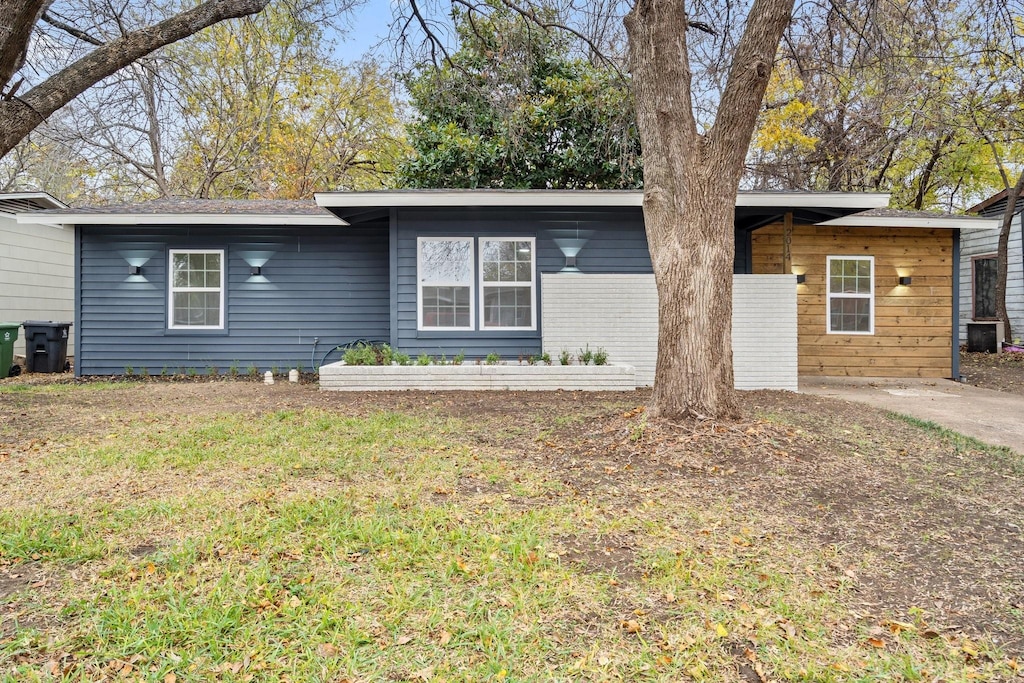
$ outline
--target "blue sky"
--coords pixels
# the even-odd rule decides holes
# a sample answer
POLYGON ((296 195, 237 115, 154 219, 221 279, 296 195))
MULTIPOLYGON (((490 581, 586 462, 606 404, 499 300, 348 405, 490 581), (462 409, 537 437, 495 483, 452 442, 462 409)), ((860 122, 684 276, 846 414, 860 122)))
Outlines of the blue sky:
POLYGON ((367 0, 357 8, 351 14, 351 27, 345 34, 338 37, 335 53, 342 61, 347 62, 358 60, 381 41, 387 37, 390 24, 392 19, 391 0, 367 0))

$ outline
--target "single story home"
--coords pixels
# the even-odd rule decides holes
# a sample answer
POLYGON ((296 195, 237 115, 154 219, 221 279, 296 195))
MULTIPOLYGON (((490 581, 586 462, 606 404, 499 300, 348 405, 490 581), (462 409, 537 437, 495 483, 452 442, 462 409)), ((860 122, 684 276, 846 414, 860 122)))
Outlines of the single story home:
MULTIPOLYGON (((959 341, 964 344, 967 340, 967 324, 982 322, 996 324, 996 276, 999 230, 964 230, 961 234, 959 341)), ((1017 200, 1015 214, 1012 220, 1008 246, 1006 304, 1013 335, 1017 338, 1024 337, 1024 233, 1022 229, 1022 215, 1024 211, 1024 196, 1017 200)), ((968 211, 1001 223, 1008 199, 1005 189, 972 207, 968 211)))
MULTIPOLYGON (((339 357, 331 349, 357 339, 381 340, 410 355, 481 358, 494 352, 506 360, 603 346, 611 360, 635 365, 639 385, 653 382, 658 304, 642 217, 642 193, 631 191, 436 190, 320 193, 315 202, 167 200, 134 205, 52 211, 47 220, 76 226, 76 372, 85 375, 137 372, 216 372, 317 367, 339 357)), ((739 194, 735 213, 734 342, 737 387, 795 388, 797 374, 954 377, 958 374, 953 322, 956 318, 959 230, 967 223, 989 228, 993 221, 886 211, 887 194, 755 192, 739 194)))
MULTIPOLYGON (((0 322, 21 323, 27 320, 46 320, 71 321, 74 313, 74 231, 40 217, 41 211, 66 209, 65 204, 44 192, 25 192, 21 193, 0 193, 0 322)), ((16 355, 23 355, 25 346, 24 330, 20 330, 14 349, 16 355)), ((70 340, 73 344, 73 328, 70 340)))

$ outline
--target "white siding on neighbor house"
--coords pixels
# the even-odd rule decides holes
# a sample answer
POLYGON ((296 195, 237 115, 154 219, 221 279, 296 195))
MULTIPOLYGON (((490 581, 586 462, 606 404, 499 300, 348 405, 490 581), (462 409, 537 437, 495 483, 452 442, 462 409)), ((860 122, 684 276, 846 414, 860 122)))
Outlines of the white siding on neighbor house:
MULTIPOLYGON (((19 224, 12 215, 0 213, 0 323, 22 323, 27 320, 51 320, 65 322, 73 322, 74 282, 74 229, 36 224, 19 224)), ((15 355, 24 354, 24 329, 22 328, 15 346, 15 355)), ((73 355, 74 327, 70 331, 68 355, 73 355)))
MULTIPOLYGON (((961 235, 961 248, 959 282, 959 343, 966 343, 966 325, 973 320, 973 258, 980 256, 995 256, 998 248, 999 230, 962 230, 961 235)), ((1008 250, 1007 297, 1006 303, 1014 337, 1024 337, 1024 254, 1022 250, 1021 215, 1017 214, 1011 225, 1008 250)))
MULTIPOLYGON (((657 352, 657 294, 653 274, 542 274, 541 288, 543 349, 556 361, 562 349, 574 354, 589 344, 591 350, 601 347, 607 351, 610 361, 635 366, 637 386, 653 385, 657 352)), ((797 310, 795 277, 790 275, 733 275, 733 349, 735 386, 740 389, 797 389, 797 310)))

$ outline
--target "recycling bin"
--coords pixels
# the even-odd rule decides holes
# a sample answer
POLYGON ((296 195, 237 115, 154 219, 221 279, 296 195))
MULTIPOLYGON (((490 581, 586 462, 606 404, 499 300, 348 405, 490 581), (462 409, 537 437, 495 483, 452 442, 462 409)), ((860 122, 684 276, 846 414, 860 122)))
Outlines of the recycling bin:
POLYGON ((18 337, 19 323, 0 323, 0 378, 5 378, 9 376, 13 364, 14 348, 14 344, 18 337))
POLYGON ((64 372, 67 361, 67 344, 71 322, 36 321, 24 321, 26 367, 28 372, 49 373, 55 373, 64 372))

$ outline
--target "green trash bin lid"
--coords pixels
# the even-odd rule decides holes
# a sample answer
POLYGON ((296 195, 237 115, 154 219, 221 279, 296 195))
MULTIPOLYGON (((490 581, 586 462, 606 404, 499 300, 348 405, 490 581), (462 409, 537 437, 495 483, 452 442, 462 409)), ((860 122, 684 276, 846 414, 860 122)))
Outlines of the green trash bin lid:
POLYGON ((18 339, 18 330, 20 326, 20 323, 8 323, 0 322, 0 343, 5 342, 12 342, 18 339))

